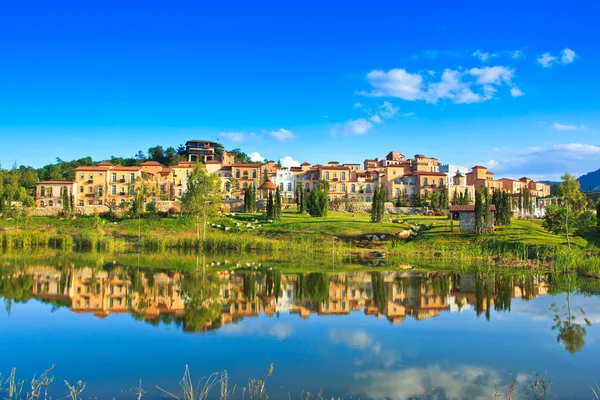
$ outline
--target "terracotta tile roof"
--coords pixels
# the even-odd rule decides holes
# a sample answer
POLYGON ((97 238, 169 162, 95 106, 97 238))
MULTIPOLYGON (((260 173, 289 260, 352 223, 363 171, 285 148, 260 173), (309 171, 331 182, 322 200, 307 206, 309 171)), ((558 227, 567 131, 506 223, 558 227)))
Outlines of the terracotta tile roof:
POLYGON ((139 171, 143 168, 140 166, 125 166, 117 165, 110 170, 113 171, 139 171))
POLYGON ((276 190, 276 185, 274 184, 269 180, 266 181, 258 187, 258 190, 276 190))
POLYGON ((97 165, 100 166, 113 166, 113 164, 112 163, 107 161, 102 161, 104 162, 101 162, 97 165))
MULTIPOLYGON (((474 212, 475 206, 473 205, 452 205, 448 208, 450 212, 474 212)), ((496 208, 494 204, 490 205, 490 211, 496 211, 496 208)))
POLYGON ((103 172, 107 171, 112 168, 112 163, 111 166, 81 166, 76 168, 76 171, 99 171, 103 172))
POLYGON ((349 170, 349 168, 348 167, 340 166, 321 166, 318 168, 325 170, 349 170))
POLYGON ((310 163, 306 162, 304 162, 300 165, 310 165, 310 163))
POLYGON ((156 161, 147 161, 140 164, 143 166, 162 166, 162 164, 156 161))
POLYGON ((477 169, 475 168, 482 169, 487 169, 486 167, 479 165, 475 165, 477 166, 472 167, 472 169, 477 169))
POLYGON ((220 161, 214 160, 210 160, 206 161, 206 164, 220 164, 220 161))
POLYGON ((230 166, 222 166, 220 170, 225 171, 231 171, 232 169, 232 167, 230 166))
POLYGON ((292 171, 296 171, 297 172, 302 170, 302 168, 300 167, 290 167, 291 172, 292 171))

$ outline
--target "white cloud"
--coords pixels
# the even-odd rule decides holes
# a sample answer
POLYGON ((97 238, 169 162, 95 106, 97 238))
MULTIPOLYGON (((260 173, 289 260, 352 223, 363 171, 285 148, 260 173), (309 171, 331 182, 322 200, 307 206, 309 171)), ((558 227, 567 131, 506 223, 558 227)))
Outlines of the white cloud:
POLYGON ((490 58, 490 54, 487 52, 483 52, 480 50, 476 50, 472 55, 477 58, 484 62, 486 61, 490 58))
POLYGON ((387 118, 391 118, 395 116, 398 112, 399 108, 394 106, 393 104, 387 101, 384 101, 382 105, 379 106, 380 109, 379 114, 382 117, 387 118))
POLYGON ((498 147, 491 150, 494 152, 501 152, 509 149, 507 148, 509 147, 498 147))
POLYGON ((497 88, 505 84, 510 87, 514 87, 512 81, 515 70, 501 66, 492 67, 476 68, 466 71, 448 69, 444 70, 438 82, 427 80, 417 72, 413 74, 401 69, 393 69, 389 71, 374 70, 368 73, 366 77, 373 88, 370 92, 360 92, 361 95, 380 97, 393 97, 410 101, 423 100, 429 103, 435 103, 440 100, 449 100, 459 104, 482 102, 492 99, 496 94, 497 88))
POLYGON ((262 162, 264 161, 264 157, 263 157, 257 152, 253 152, 249 154, 248 155, 251 161, 256 162, 262 162))
POLYGON ((418 73, 412 74, 403 69, 396 68, 386 72, 381 70, 373 70, 365 76, 374 89, 373 91, 367 93, 363 92, 360 94, 377 97, 381 97, 386 96, 399 98, 405 100, 418 100, 423 98, 423 92, 422 88, 423 80, 422 76, 418 73))
POLYGON ((361 108, 362 106, 363 105, 359 102, 356 102, 354 105, 355 108, 361 108))
POLYGON ((405 117, 413 117, 417 115, 413 112, 406 112, 408 113, 403 113, 402 116, 405 117))
POLYGON ((300 162, 296 160, 295 160, 290 156, 286 156, 282 158, 279 161, 282 167, 287 168, 296 167, 300 166, 300 162))
POLYGON ((295 138, 295 135, 290 131, 282 128, 276 131, 272 131, 268 134, 274 139, 280 141, 284 141, 289 140, 295 138))
POLYGON ((370 335, 363 331, 350 331, 346 330, 330 329, 330 339, 335 343, 342 343, 351 348, 355 348, 362 349, 370 348, 374 343, 370 335))
POLYGON ((504 83, 510 84, 513 76, 514 76, 514 70, 512 69, 501 66, 493 66, 495 67, 473 68, 469 71, 469 75, 476 77, 476 83, 483 85, 492 84, 498 85, 504 83))
POLYGON ((355 120, 350 120, 342 124, 337 124, 332 128, 330 132, 333 136, 354 135, 361 135, 365 134, 372 129, 373 125, 372 123, 363 118, 355 120))
POLYGON ((510 93, 512 97, 519 97, 524 95, 524 92, 522 91, 517 87, 513 87, 510 89, 510 93))
POLYGON ((574 61, 576 54, 573 50, 566 48, 561 51, 561 60, 563 64, 568 64, 574 61))
POLYGON ((436 72, 432 70, 430 70, 429 69, 428 74, 433 77, 436 75, 436 72))
POLYGON ((523 52, 519 50, 514 50, 516 51, 510 52, 512 58, 514 59, 518 59, 523 57, 523 52))
MULTIPOLYGON (((467 365, 458 365, 445 369, 439 365, 432 365, 422 368, 409 368, 401 370, 374 370, 355 374, 361 392, 369 398, 384 398, 394 400, 401 400, 424 397, 456 399, 494 399, 498 389, 506 389, 506 380, 501 377, 498 372, 490 368, 467 365), (435 393, 431 392, 435 388, 435 393)), ((527 380, 521 379, 521 383, 527 380)))
POLYGON ((220 132, 220 137, 226 140, 228 140, 232 142, 242 142, 247 140, 250 138, 255 138, 257 135, 253 132, 248 133, 246 132, 222 132, 221 134, 220 132))
POLYGON ((381 117, 377 114, 376 114, 372 116, 371 115, 370 120, 373 122, 377 123, 381 123, 382 121, 381 117))
POLYGON ((281 128, 280 130, 274 131, 269 132, 265 130, 262 130, 260 135, 258 135, 254 132, 221 132, 220 137, 226 140, 233 142, 242 142, 252 140, 273 140, 284 141, 289 140, 295 138, 295 135, 291 131, 281 128))
POLYGON ((565 65, 573 62, 576 57, 576 52, 568 48, 564 48, 560 53, 560 59, 548 52, 545 53, 537 59, 538 63, 544 68, 549 67, 555 63, 561 63, 565 65))
POLYGON ((543 67, 545 68, 550 66, 556 61, 556 57, 552 56, 548 51, 541 56, 537 58, 538 63, 543 67))
POLYGON ((570 143, 566 144, 559 144, 546 147, 530 147, 521 152, 506 155, 500 159, 488 161, 487 165, 494 168, 497 178, 505 176, 515 178, 526 176, 536 179, 558 180, 566 171, 578 176, 597 169, 600 162, 600 146, 578 143, 570 143))
POLYGON ((566 130, 578 130, 585 129, 585 126, 582 125, 578 126, 572 125, 568 125, 562 124, 555 122, 552 126, 553 129, 561 131, 566 130))

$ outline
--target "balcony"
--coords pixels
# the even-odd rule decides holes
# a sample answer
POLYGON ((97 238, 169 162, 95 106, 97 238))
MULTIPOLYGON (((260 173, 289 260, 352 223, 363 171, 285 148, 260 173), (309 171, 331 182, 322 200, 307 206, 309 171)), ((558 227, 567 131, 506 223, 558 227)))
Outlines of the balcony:
POLYGON ((90 179, 88 180, 87 181, 88 184, 93 184, 93 179, 90 179))
POLYGON ((94 193, 89 193, 85 194, 85 197, 90 198, 92 198, 96 196, 96 194, 94 193))

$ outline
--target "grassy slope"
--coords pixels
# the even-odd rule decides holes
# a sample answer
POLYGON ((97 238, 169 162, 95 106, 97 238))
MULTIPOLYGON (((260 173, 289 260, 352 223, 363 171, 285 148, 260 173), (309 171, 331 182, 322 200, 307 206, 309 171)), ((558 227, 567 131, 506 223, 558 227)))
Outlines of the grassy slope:
MULTIPOLYGON (((299 238, 330 243, 334 236, 343 241, 364 241, 367 234, 386 235, 386 239, 412 225, 430 226, 420 233, 414 241, 414 245, 458 246, 475 245, 492 242, 503 243, 518 243, 530 245, 551 245, 566 246, 566 238, 549 233, 542 228, 540 220, 513 220, 510 226, 497 228, 495 232, 485 235, 477 235, 466 233, 450 232, 450 220, 444 217, 404 216, 390 218, 401 218, 401 223, 386 222, 379 224, 372 224, 368 213, 350 213, 330 212, 326 218, 314 218, 288 211, 283 213, 283 218, 270 224, 265 224, 265 218, 259 214, 236 214, 235 219, 222 217, 216 218, 214 222, 233 227, 232 232, 222 232, 210 227, 206 228, 209 235, 240 235, 244 237, 257 236, 279 240, 294 240, 299 238), (242 225, 255 220, 264 224, 260 229, 235 232, 235 223, 239 221, 242 225)), ((141 219, 142 237, 195 237, 195 225, 187 217, 171 217, 160 219, 141 219)), ((29 223, 29 229, 53 234, 65 234, 74 235, 92 231, 92 217, 83 216, 73 220, 60 220, 55 217, 31 217, 29 223)), ((136 241, 138 234, 138 220, 134 219, 115 220, 105 219, 104 229, 106 234, 127 240, 136 241)), ((571 244, 577 247, 585 247, 590 243, 597 243, 596 237, 590 236, 588 240, 578 237, 571 237, 571 244)), ((0 229, 14 230, 17 220, 0 220, 0 229)), ((22 219, 19 226, 23 226, 22 219)))

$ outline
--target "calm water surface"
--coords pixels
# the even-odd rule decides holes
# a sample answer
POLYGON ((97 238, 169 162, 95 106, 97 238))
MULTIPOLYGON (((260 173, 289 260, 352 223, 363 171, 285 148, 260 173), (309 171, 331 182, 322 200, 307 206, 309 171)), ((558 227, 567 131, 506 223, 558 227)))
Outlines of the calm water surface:
POLYGON ((522 394, 537 371, 553 382, 552 391, 558 398, 573 398, 574 386, 580 398, 590 398, 589 385, 600 381, 600 328, 600 301, 596 295, 598 284, 583 279, 545 275, 531 276, 506 276, 491 274, 418 273, 414 271, 288 274, 263 267, 247 272, 231 267, 217 273, 214 267, 201 267, 191 272, 122 267, 118 264, 90 267, 72 264, 14 263, 0 260, 0 297, 5 307, 0 311, 0 371, 6 375, 15 366, 20 377, 29 377, 54 365, 54 396, 65 396, 62 380, 87 382, 86 395, 101 398, 133 398, 127 390, 137 386, 141 378, 148 399, 166 398, 155 386, 176 392, 186 364, 196 379, 227 369, 232 385, 237 384, 237 399, 248 378, 263 378, 272 362, 275 370, 266 387, 272 398, 299 398, 303 391, 347 398, 402 399, 425 395, 434 398, 494 398, 496 387, 506 388, 511 372, 522 394))

